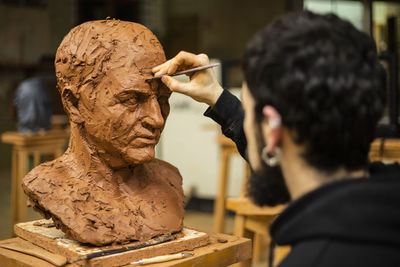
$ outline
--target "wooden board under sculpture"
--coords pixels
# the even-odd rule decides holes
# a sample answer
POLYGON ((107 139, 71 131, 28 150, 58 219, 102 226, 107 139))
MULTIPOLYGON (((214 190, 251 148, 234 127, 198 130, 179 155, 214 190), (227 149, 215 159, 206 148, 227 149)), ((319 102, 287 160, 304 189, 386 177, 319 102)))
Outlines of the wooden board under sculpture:
POLYGON ((56 228, 52 220, 40 220, 36 221, 16 224, 14 228, 16 235, 42 248, 57 255, 65 256, 67 263, 74 263, 69 266, 89 266, 106 267, 127 265, 132 262, 145 258, 150 258, 158 256, 171 254, 184 251, 191 251, 195 248, 206 246, 209 242, 209 237, 207 233, 201 232, 193 229, 185 228, 178 234, 156 238, 146 241, 136 241, 121 245, 113 245, 98 247, 78 242, 67 238, 63 232, 56 228), (102 253, 106 255, 100 257, 96 257, 86 260, 89 255, 94 255, 94 253, 102 253), (118 249, 120 253, 115 253, 118 249), (107 255, 108 251, 111 254, 107 255))
MULTIPOLYGON (((156 267, 173 267, 206 266, 222 267, 250 259, 251 255, 251 240, 235 236, 218 233, 205 233, 190 229, 184 229, 182 234, 175 235, 176 239, 149 247, 139 248, 146 243, 156 242, 167 237, 157 237, 148 241, 140 242, 133 242, 128 244, 99 247, 83 244, 66 238, 64 233, 54 227, 54 223, 50 220, 39 220, 39 221, 17 224, 15 227, 17 234, 24 238, 18 237, 0 241, 0 265, 10 267, 28 267, 35 266, 47 267, 62 266, 108 266, 112 267, 121 266, 133 266, 129 264, 143 256, 147 259, 156 259, 153 256, 170 251, 180 250, 178 254, 187 253, 193 256, 179 259, 157 263, 150 265, 156 267), (132 248, 133 246, 137 248, 133 251, 127 251, 120 253, 87 260, 77 261, 72 259, 78 259, 92 255, 107 252, 111 249, 132 248), (193 249, 189 248, 206 242, 209 244, 193 249), (26 241, 27 238, 32 242, 26 241), (67 263, 75 261, 75 263, 67 263)), ((160 256, 165 260, 166 255, 170 258, 170 254, 164 254, 160 256)))
POLYGON ((146 249, 122 253, 118 258, 112 256, 102 257, 101 264, 95 258, 90 261, 97 266, 110 266, 126 264, 135 259, 171 253, 206 245, 208 241, 208 234, 183 228, 183 199, 182 178, 177 168, 166 162, 155 158, 155 146, 158 142, 169 112, 168 101, 171 91, 158 81, 145 82, 152 77, 151 68, 165 62, 165 55, 161 45, 153 33, 140 24, 116 20, 89 21, 75 27, 65 36, 56 53, 55 64, 58 87, 65 110, 69 117, 71 129, 69 147, 61 157, 38 166, 25 176, 22 186, 29 199, 29 204, 46 218, 53 221, 43 221, 43 226, 33 222, 15 225, 17 235, 49 251, 65 256, 71 262, 88 253, 111 248, 140 247, 147 242, 154 244, 146 249), (56 228, 42 227, 51 224, 56 228))

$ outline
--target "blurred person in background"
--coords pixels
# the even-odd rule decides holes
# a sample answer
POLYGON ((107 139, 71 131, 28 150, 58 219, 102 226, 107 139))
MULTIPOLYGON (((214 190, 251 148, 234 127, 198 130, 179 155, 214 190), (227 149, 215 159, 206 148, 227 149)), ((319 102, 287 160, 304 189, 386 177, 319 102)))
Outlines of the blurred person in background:
POLYGON ((43 79, 37 76, 31 76, 24 80, 18 85, 14 98, 14 103, 16 107, 18 122, 17 127, 19 132, 26 134, 49 130, 51 129, 51 124, 52 106, 49 94, 43 79))

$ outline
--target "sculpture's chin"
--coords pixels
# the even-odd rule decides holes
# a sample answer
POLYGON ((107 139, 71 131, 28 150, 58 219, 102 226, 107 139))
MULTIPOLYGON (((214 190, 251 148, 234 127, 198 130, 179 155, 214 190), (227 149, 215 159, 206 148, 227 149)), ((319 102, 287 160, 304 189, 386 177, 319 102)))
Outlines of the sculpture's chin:
POLYGON ((152 161, 155 157, 155 150, 154 146, 145 146, 147 147, 137 148, 127 148, 127 149, 123 155, 123 158, 125 162, 129 165, 138 165, 152 161))

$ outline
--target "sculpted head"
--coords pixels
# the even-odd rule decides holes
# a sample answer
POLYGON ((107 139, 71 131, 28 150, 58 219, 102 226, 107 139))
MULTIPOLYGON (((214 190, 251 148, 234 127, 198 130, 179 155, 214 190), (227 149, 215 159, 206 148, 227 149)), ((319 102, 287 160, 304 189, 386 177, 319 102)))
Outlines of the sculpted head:
POLYGON ((70 119, 72 132, 75 128, 80 136, 112 167, 120 167, 145 163, 153 159, 155 155, 154 148, 159 139, 169 112, 168 99, 171 93, 162 83, 155 81, 147 84, 146 79, 152 77, 151 68, 165 62, 165 56, 161 45, 154 34, 144 26, 135 23, 115 20, 106 20, 86 22, 74 28, 65 36, 56 53, 55 65, 58 84, 64 107, 70 119))

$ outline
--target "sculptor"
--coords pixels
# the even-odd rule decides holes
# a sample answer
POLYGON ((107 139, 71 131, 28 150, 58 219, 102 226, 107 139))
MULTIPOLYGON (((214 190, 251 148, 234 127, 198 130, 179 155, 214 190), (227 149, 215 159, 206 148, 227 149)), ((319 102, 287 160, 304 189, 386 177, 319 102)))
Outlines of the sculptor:
POLYGON ((115 20, 87 22, 72 29, 65 37, 57 50, 55 64, 58 86, 65 110, 69 116, 71 128, 71 135, 68 149, 63 156, 34 168, 23 180, 23 189, 28 196, 30 205, 47 218, 52 218, 57 228, 65 232, 67 236, 79 241, 99 246, 114 243, 124 243, 133 240, 146 240, 156 236, 169 234, 180 231, 183 226, 183 200, 182 179, 177 169, 168 163, 155 158, 155 146, 158 142, 169 112, 168 98, 171 92, 157 80, 146 84, 145 79, 152 77, 151 68, 165 62, 165 56, 161 45, 153 33, 140 24, 115 20))

